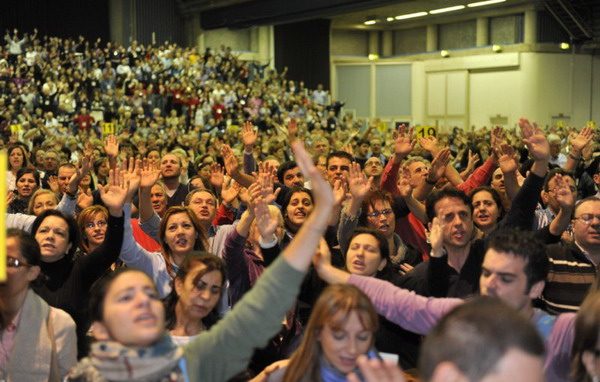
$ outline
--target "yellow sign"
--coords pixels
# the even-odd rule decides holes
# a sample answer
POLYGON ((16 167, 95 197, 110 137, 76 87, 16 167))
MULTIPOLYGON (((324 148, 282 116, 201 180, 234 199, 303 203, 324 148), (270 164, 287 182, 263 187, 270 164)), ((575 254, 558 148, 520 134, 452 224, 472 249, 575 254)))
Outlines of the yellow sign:
POLYGON ((111 122, 104 122, 101 124, 102 128, 102 133, 103 137, 105 137, 109 135, 114 135, 116 130, 115 128, 115 124, 111 122))
MULTIPOLYGON (((6 223, 5 219, 7 207, 6 202, 7 189, 7 185, 5 180, 0 182, 0 250, 0 282, 4 282, 6 279, 6 266, 7 262, 6 258, 7 254, 6 239, 6 223)), ((0 168, 7 169, 7 152, 3 150, 4 151, 0 151, 0 168)))
POLYGON ((596 122, 592 120, 588 121, 587 120, 586 127, 591 127, 589 128, 595 129, 597 126, 596 122))
POLYGON ((22 127, 21 124, 14 124, 10 125, 11 134, 18 134, 22 131, 22 127))
POLYGON ((557 120, 556 126, 560 128, 564 128, 565 126, 565 121, 563 120, 559 120, 558 122, 557 120))
POLYGON ((415 135, 418 137, 426 138, 431 136, 436 137, 437 135, 436 127, 430 126, 419 126, 415 127, 415 135))

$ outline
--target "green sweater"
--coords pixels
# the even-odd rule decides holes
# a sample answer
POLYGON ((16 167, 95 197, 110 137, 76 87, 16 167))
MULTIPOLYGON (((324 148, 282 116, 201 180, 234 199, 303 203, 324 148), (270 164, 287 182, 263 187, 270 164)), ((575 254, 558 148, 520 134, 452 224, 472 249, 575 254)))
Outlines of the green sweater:
POLYGON ((286 313, 294 304, 304 273, 294 269, 280 256, 262 275, 255 285, 225 317, 208 331, 201 334, 184 347, 184 355, 186 360, 188 376, 190 381, 208 382, 212 381, 219 382, 227 380, 245 369, 255 349, 265 346, 269 340, 280 330, 282 321, 286 313))

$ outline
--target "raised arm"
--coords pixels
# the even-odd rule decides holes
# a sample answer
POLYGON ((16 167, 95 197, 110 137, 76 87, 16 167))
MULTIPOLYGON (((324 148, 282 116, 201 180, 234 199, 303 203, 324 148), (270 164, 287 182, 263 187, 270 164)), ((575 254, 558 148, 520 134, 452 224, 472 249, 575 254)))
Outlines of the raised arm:
POLYGON ((564 167, 565 171, 574 172, 577 167, 577 165, 581 159, 584 148, 588 145, 593 141, 594 133, 592 127, 585 127, 570 141, 571 145, 571 149, 568 155, 567 161, 564 167))

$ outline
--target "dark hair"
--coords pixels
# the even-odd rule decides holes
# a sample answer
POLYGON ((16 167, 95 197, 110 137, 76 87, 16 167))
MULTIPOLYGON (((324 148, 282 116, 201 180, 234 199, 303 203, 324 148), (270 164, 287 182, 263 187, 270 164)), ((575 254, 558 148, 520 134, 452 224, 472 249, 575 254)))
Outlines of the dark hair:
POLYGON ((138 272, 151 279, 148 275, 139 269, 126 267, 120 267, 113 271, 107 273, 93 284, 90 290, 88 307, 89 317, 91 322, 97 321, 102 322, 103 321, 104 301, 109 288, 116 279, 122 274, 132 272, 138 272))
POLYGON ((575 207, 573 211, 573 215, 574 217, 575 213, 581 205, 587 202, 600 202, 600 198, 596 196, 589 196, 576 202, 575 207))
POLYGON ((289 223, 289 219, 287 215, 287 208, 294 194, 299 193, 304 193, 308 194, 312 202, 314 203, 314 199, 310 190, 304 187, 298 186, 290 188, 284 196, 282 202, 281 209, 284 220, 284 222, 286 229, 291 230, 292 228, 289 223))
POLYGON ((339 151, 334 151, 328 154, 327 157, 326 162, 326 166, 328 167, 330 159, 335 157, 338 158, 343 158, 347 159, 351 164, 354 160, 354 157, 348 153, 347 152, 338 150, 339 151))
POLYGON ((368 207, 375 208, 375 203, 379 201, 389 203, 392 207, 392 200, 389 194, 381 190, 377 190, 369 194, 363 201, 361 207, 361 213, 358 219, 358 223, 360 226, 369 227, 368 214, 368 207))
POLYGON ((550 180, 554 178, 557 174, 570 177, 574 180, 574 177, 572 173, 565 170, 559 167, 552 169, 551 169, 547 174, 544 181, 543 188, 544 191, 547 192, 549 191, 549 184, 550 180))
POLYGON ((32 174, 34 178, 36 185, 40 186, 39 185, 40 182, 39 173, 37 170, 30 168, 23 167, 17 171, 16 178, 16 182, 18 182, 20 178, 24 176, 26 174, 32 174))
POLYGON ((481 186, 472 190, 469 196, 471 199, 471 203, 474 196, 478 193, 483 191, 487 192, 491 195, 493 199, 496 204, 499 211, 499 215, 497 221, 501 221, 505 214, 504 208, 500 194, 496 190, 489 186, 481 186))
POLYGON ((545 348, 543 343, 537 331, 530 321, 515 310, 496 298, 484 296, 480 296, 458 306, 440 320, 436 326, 426 337, 421 348, 418 367, 422 381, 430 381, 436 368, 440 363, 447 362, 454 364, 471 381, 479 381, 494 370, 498 363, 508 351, 515 348, 536 357, 543 357, 545 348))
POLYGON ((445 198, 455 198, 460 200, 470 209, 471 215, 473 211, 470 197, 466 195, 463 191, 458 190, 454 188, 443 188, 445 189, 434 191, 428 196, 426 200, 426 212, 428 220, 431 222, 436 215, 435 208, 436 204, 441 200, 445 198))
POLYGON ((277 170, 277 176, 279 183, 284 183, 284 178, 285 172, 298 166, 296 162, 294 161, 287 161, 282 164, 281 164, 277 170))
POLYGON ((200 188, 194 188, 196 189, 191 189, 187 195, 184 201, 184 206, 189 206, 192 196, 200 192, 205 192, 211 195, 215 202, 215 207, 217 207, 218 199, 214 192, 209 189, 205 188, 204 189, 200 188))
MULTIPOLYGON (((179 297, 175 288, 175 280, 178 279, 183 282, 189 272, 196 264, 201 263, 206 267, 198 274, 196 278, 200 278, 206 274, 213 271, 218 271, 222 277, 222 287, 226 281, 226 273, 225 264, 223 260, 217 256, 210 253, 199 251, 194 251, 186 255, 177 272, 172 282, 172 288, 170 294, 165 298, 166 327, 169 331, 174 328, 177 321, 176 316, 176 307, 179 297)), ((208 328, 218 321, 218 313, 213 309, 202 321, 206 328, 208 328)))
POLYGON ((389 245, 388 241, 384 235, 380 231, 373 229, 365 227, 357 227, 353 232, 348 243, 350 243, 355 237, 359 235, 364 234, 372 235, 378 242, 379 249, 382 259, 386 259, 388 265, 390 265, 390 256, 389 245))
POLYGON ((38 243, 32 235, 22 230, 14 228, 8 228, 6 232, 6 238, 9 238, 13 237, 18 239, 19 243, 19 249, 21 254, 25 259, 28 264, 34 266, 39 266, 41 259, 41 253, 40 248, 38 243))
MULTIPOLYGON (((14 150, 19 149, 21 150, 23 157, 23 163, 22 168, 29 167, 30 163, 29 164, 28 151, 22 143, 16 143, 11 145, 10 145, 7 150, 7 157, 10 157, 11 154, 14 150)), ((10 161, 8 161, 9 170, 10 168, 10 161)))
POLYGON ((524 260, 526 264, 524 271, 527 278, 527 293, 533 285, 546 279, 549 269, 549 261, 546 252, 546 246, 537 238, 533 232, 514 229, 499 229, 491 234, 487 243, 487 249, 492 249, 499 252, 509 253, 524 260))
POLYGON ((68 227, 68 236, 71 247, 65 255, 68 256, 73 256, 76 250, 79 245, 79 234, 77 225, 75 221, 72 217, 66 215, 60 211, 51 209, 43 212, 35 219, 32 225, 31 230, 32 235, 35 236, 40 226, 45 219, 50 216, 54 216, 58 217, 62 219, 67 223, 68 227))

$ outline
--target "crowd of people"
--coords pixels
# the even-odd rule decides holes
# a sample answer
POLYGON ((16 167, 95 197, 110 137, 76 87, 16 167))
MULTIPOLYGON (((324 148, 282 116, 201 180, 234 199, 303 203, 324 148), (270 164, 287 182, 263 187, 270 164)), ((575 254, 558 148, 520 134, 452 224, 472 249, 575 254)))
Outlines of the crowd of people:
POLYGON ((21 34, 16 29, 5 33, 6 46, 0 48, 0 131, 7 154, 7 281, 0 285, 0 379, 16 381, 345 381, 447 381, 451 380, 594 381, 600 379, 600 160, 597 134, 593 128, 540 127, 522 117, 515 128, 485 127, 421 136, 405 125, 395 128, 341 114, 343 103, 333 100, 321 84, 314 91, 259 63, 240 60, 228 47, 203 52, 171 44, 122 46, 105 42, 21 34))

